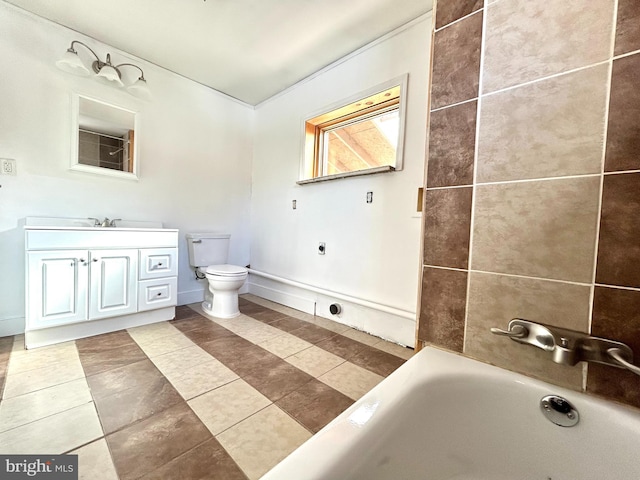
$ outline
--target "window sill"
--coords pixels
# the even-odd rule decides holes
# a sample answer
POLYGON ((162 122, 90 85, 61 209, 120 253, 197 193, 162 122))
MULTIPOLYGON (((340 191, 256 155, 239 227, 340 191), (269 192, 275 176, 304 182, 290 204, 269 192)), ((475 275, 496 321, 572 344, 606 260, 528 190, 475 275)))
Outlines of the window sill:
POLYGON ((301 180, 295 182, 299 185, 302 185, 321 182, 357 176, 369 175, 373 174, 384 173, 392 172, 396 170, 393 166, 382 166, 380 167, 372 168, 368 169, 342 173, 336 174, 301 180))

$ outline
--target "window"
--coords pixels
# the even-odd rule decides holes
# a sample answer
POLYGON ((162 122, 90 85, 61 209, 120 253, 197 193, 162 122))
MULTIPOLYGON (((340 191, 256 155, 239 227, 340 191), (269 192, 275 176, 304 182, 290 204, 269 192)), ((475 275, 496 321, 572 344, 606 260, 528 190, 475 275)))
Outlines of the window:
POLYGON ((407 75, 400 80, 396 80, 341 102, 338 106, 306 120, 304 124, 304 145, 303 178, 298 184, 364 174, 393 171, 402 167, 402 148, 404 116, 403 99, 407 75))

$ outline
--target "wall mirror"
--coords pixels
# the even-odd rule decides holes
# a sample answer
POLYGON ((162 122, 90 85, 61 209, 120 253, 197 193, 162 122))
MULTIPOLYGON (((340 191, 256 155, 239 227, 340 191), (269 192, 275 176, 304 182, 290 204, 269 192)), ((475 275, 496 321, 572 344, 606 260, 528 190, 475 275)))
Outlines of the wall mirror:
POLYGON ((138 159, 136 144, 136 112, 80 95, 74 94, 72 102, 73 121, 72 128, 72 146, 71 169, 81 171, 124 178, 137 179, 138 159))

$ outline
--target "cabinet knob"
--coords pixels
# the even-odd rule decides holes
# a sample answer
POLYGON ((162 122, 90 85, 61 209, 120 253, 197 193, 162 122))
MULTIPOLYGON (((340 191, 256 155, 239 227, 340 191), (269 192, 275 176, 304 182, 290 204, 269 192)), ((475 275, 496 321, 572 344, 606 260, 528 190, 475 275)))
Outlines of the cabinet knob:
POLYGON ((98 262, 99 260, 99 258, 93 258, 92 261, 94 262, 98 262))
POLYGON ((161 291, 160 293, 157 293, 157 296, 162 296, 162 295, 161 291))

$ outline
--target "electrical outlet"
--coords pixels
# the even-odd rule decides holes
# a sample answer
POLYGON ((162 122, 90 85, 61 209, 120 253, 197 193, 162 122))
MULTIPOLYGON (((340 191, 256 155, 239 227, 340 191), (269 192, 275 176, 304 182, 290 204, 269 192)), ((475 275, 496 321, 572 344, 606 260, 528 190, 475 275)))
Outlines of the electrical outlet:
POLYGON ((16 159, 1 158, 0 161, 0 174, 5 175, 16 175, 16 159))

